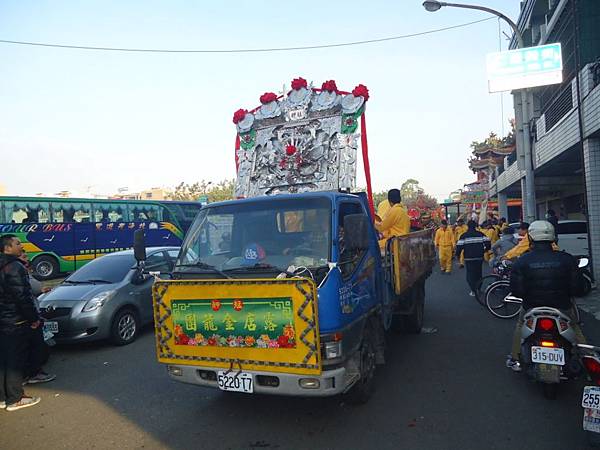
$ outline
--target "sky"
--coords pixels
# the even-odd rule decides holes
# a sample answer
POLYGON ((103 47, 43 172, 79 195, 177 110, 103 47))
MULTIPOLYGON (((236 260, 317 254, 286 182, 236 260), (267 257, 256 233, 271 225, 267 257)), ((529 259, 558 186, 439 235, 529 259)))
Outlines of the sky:
MULTIPOLYGON (((61 191, 111 193, 124 186, 131 191, 203 180, 216 182, 235 177, 233 112, 239 108, 254 109, 262 92, 279 90, 299 75, 319 86, 324 80, 335 79, 340 90, 350 90, 361 82, 371 91, 366 113, 373 187, 377 191, 399 186, 407 178, 416 178, 427 192, 440 200, 475 178, 467 166, 471 141, 484 139, 491 130, 500 134, 514 114, 511 95, 505 93, 503 112, 500 94, 488 94, 485 67, 485 55, 507 45, 506 39, 499 40, 498 20, 494 19, 466 27, 418 37, 352 47, 286 52, 232 54, 172 54, 103 52, 0 44, 0 183, 10 195, 52 194, 61 191)), ((450 7, 430 14, 421 7, 422 0, 321 2, 241 1, 57 1, 0 0, 0 39, 123 48, 204 49, 261 48, 335 43, 409 34, 484 19, 487 14, 450 7)), ((479 0, 479 4, 500 10, 516 21, 520 7, 518 0, 479 0)), ((364 186, 362 174, 357 183, 364 186)))

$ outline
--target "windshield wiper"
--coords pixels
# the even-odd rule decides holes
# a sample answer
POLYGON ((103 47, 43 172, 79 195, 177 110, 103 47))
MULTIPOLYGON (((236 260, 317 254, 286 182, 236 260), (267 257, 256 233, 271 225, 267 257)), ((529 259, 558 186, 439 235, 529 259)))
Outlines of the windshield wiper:
POLYGON ((99 284, 112 284, 113 282, 108 280, 100 279, 90 279, 85 281, 86 283, 99 284))
MULTIPOLYGON (((180 264, 176 265, 175 268, 180 267, 193 267, 201 269, 206 269, 207 271, 211 271, 220 275, 224 277, 225 278, 231 279, 233 277, 231 277, 223 271, 209 264, 207 264, 203 262, 196 262, 198 263, 194 263, 180 264)), ((186 272, 189 273, 193 273, 191 272, 186 272)))
POLYGON ((226 272, 251 272, 265 270, 274 270, 287 273, 287 271, 276 266, 269 264, 258 263, 252 266, 245 266, 228 269, 223 270, 226 272))
POLYGON ((63 283, 67 283, 76 285, 81 284, 88 284, 91 282, 87 281, 79 281, 69 280, 67 279, 63 281, 63 283))

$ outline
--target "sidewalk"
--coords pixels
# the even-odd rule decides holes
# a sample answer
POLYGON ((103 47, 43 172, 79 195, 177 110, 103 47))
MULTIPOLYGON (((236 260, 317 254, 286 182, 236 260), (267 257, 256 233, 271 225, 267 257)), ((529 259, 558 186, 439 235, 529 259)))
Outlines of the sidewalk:
POLYGON ((600 289, 594 289, 586 297, 578 298, 576 299, 576 303, 580 309, 594 316, 598 320, 600 320, 600 289))

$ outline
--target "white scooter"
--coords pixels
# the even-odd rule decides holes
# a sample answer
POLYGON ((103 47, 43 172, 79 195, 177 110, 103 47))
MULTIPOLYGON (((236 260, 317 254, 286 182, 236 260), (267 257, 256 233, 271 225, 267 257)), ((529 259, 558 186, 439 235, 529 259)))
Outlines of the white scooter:
POLYGON ((581 359, 589 378, 593 385, 585 386, 582 398, 582 407, 584 408, 583 427, 587 434, 589 444, 595 447, 600 447, 600 347, 584 344, 578 344, 577 346, 581 359))
POLYGON ((559 383, 576 377, 583 371, 578 358, 574 356, 573 350, 576 344, 576 338, 575 333, 571 325, 572 319, 560 310, 548 307, 540 307, 529 310, 524 317, 524 325, 521 332, 521 365, 530 378, 542 384, 545 398, 554 399, 557 393, 559 383))

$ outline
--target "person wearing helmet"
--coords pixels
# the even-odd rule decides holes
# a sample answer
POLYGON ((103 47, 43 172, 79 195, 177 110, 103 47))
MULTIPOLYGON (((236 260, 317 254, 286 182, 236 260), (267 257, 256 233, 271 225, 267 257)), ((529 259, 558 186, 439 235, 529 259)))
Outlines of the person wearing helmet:
POLYGON ((515 371, 521 371, 519 361, 521 342, 521 329, 524 322, 523 318, 528 310, 538 307, 551 307, 561 310, 575 320, 570 323, 576 335, 578 343, 584 343, 585 339, 577 322, 577 314, 571 297, 580 295, 583 287, 582 276, 575 258, 571 255, 565 252, 554 251, 555 231, 551 223, 543 220, 539 220, 532 223, 528 229, 528 238, 531 244, 530 251, 520 256, 512 266, 510 278, 510 287, 513 295, 523 300, 523 305, 517 324, 513 338, 512 352, 505 365, 515 371))

